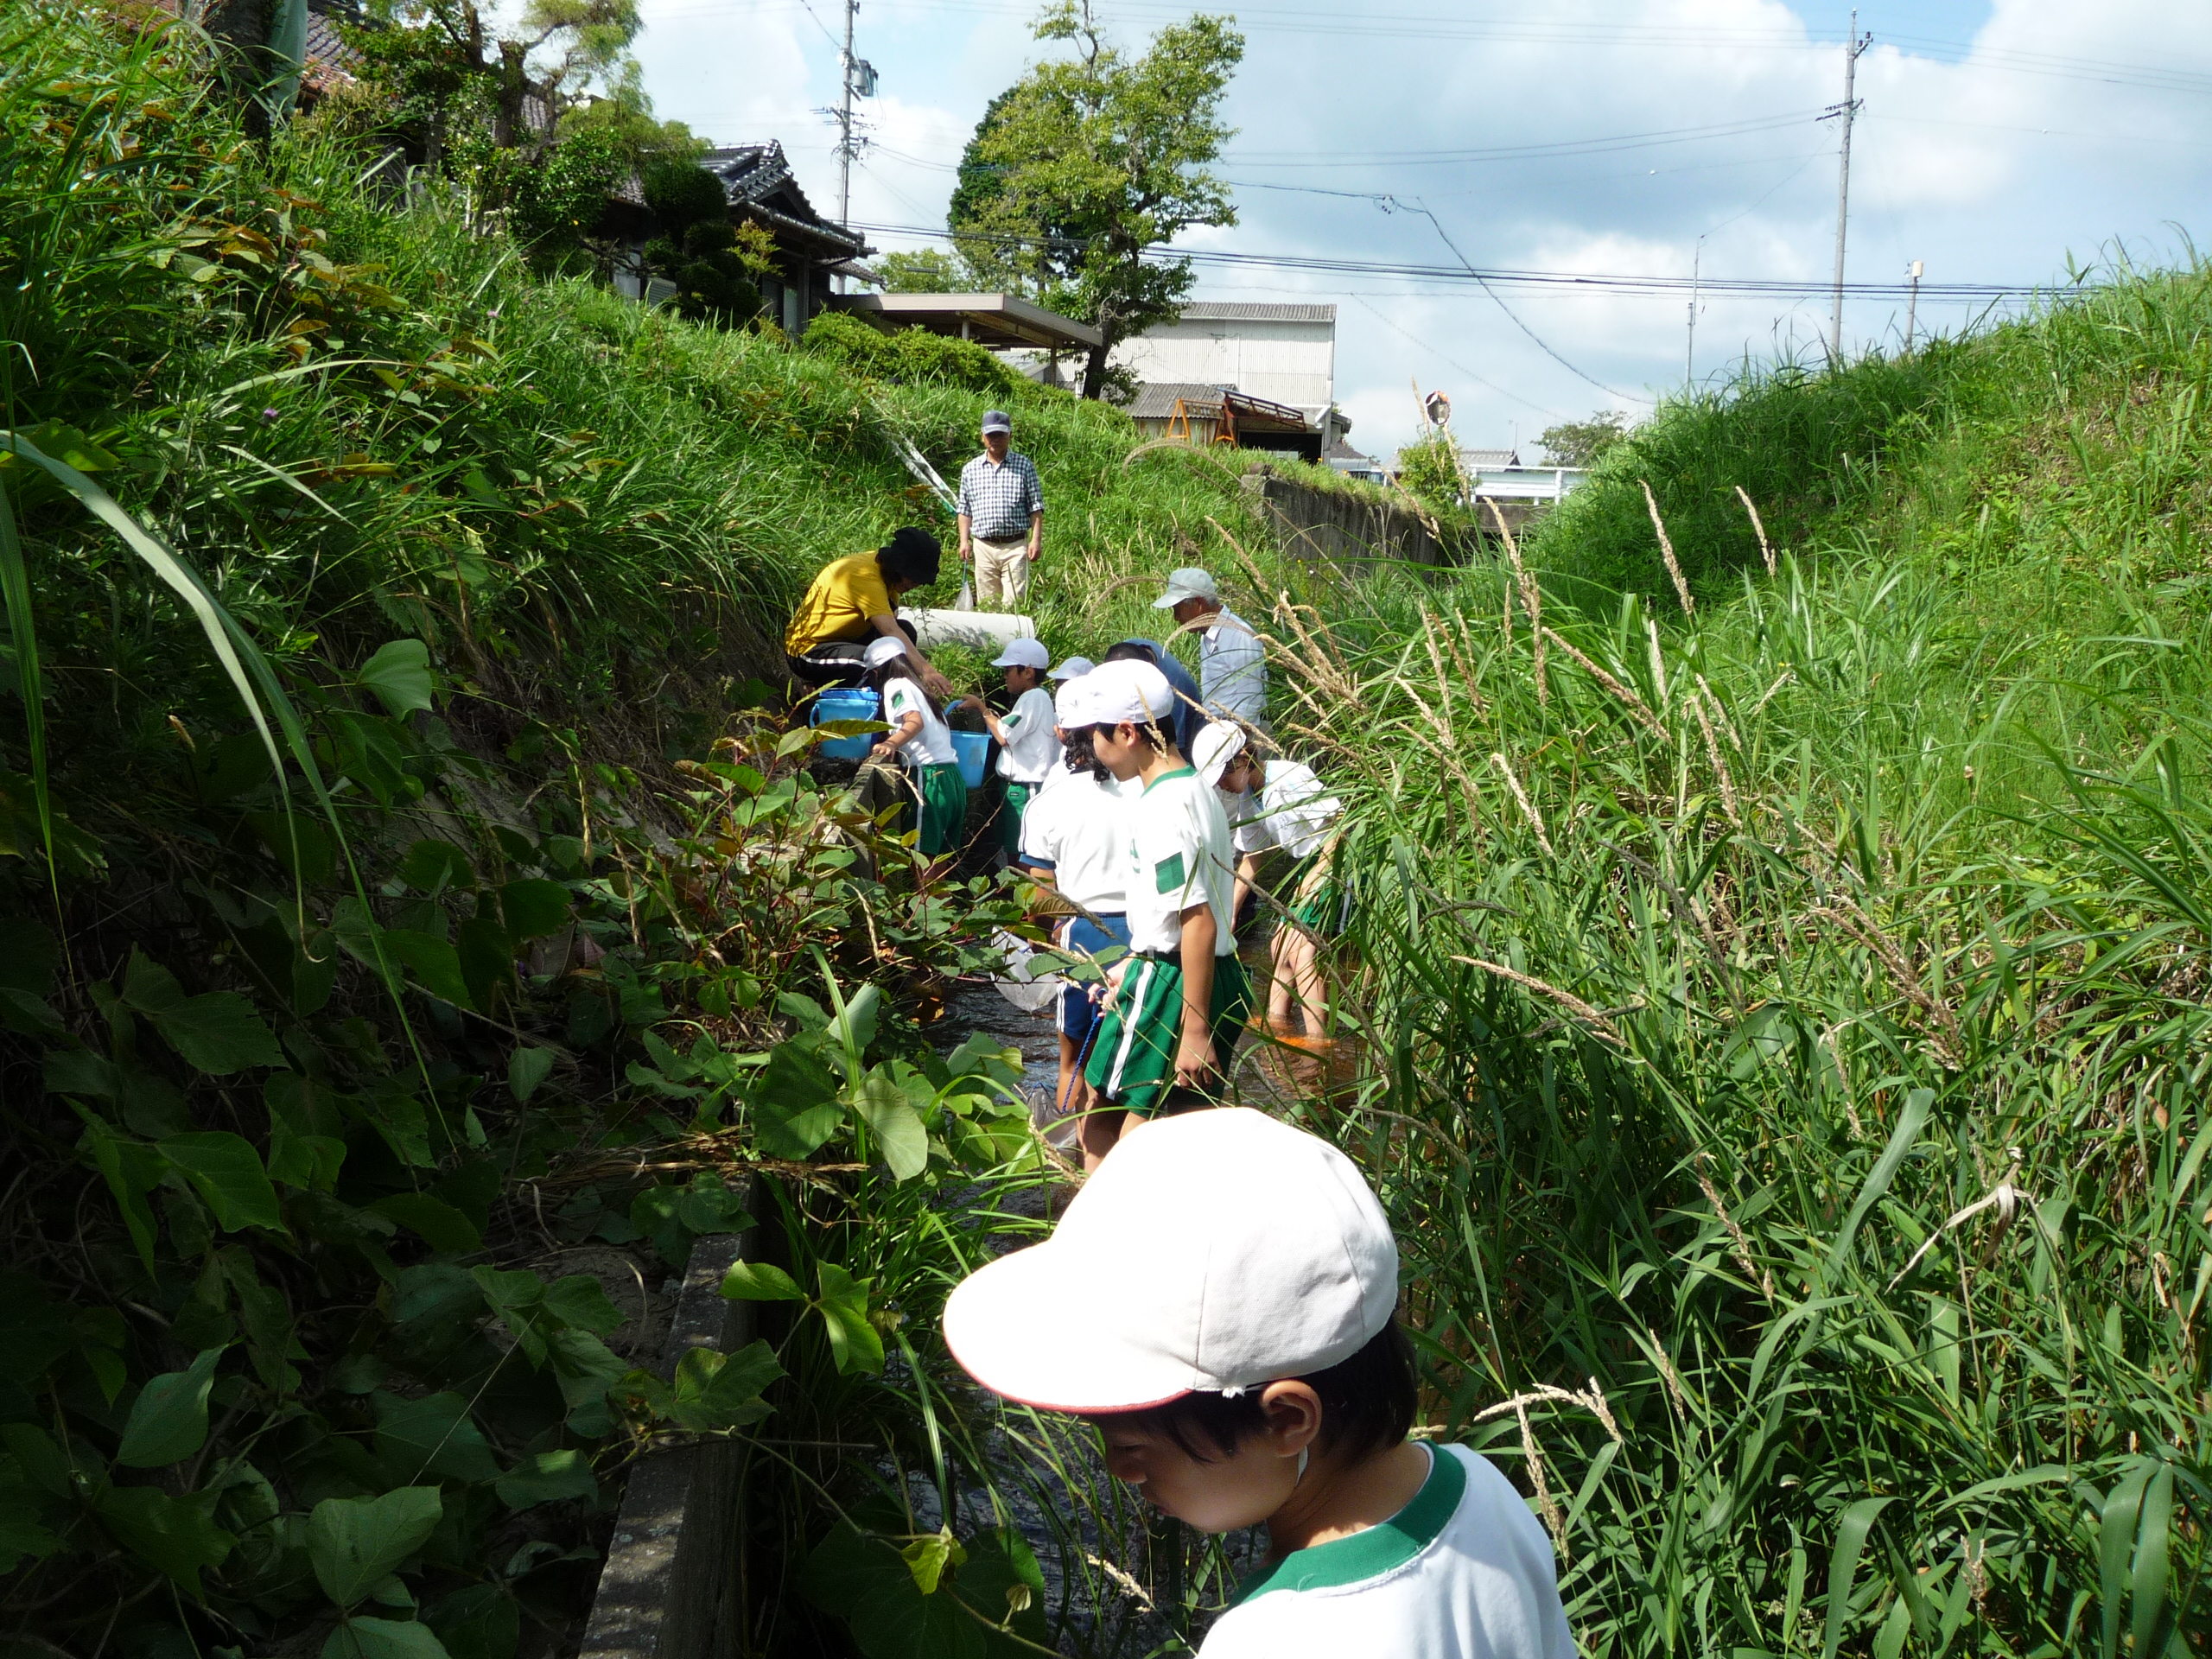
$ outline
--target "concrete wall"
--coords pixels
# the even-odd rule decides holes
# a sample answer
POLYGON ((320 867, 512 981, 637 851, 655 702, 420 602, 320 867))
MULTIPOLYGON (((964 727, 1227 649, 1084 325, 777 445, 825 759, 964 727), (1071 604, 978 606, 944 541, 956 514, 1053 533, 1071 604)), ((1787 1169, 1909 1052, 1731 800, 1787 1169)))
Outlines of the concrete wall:
POLYGON ((1264 515, 1274 524, 1287 551, 1294 556, 1344 563, 1386 560, 1433 565, 1446 563, 1445 553, 1413 512, 1369 498, 1366 492, 1328 490, 1286 479, 1263 466, 1246 474, 1239 482, 1257 499, 1264 515))

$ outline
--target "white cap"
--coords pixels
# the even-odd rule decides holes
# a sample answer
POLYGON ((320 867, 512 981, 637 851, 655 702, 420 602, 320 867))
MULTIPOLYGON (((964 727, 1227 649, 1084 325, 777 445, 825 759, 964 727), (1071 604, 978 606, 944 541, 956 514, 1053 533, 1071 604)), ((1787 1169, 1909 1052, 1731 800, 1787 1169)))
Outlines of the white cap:
POLYGON ((1398 1255, 1381 1205, 1349 1159, 1326 1142, 1253 1109, 1224 1107, 1149 1122, 1126 1136, 1077 1194, 1049 1241, 987 1264, 957 1287, 944 1309, 944 1339, 961 1365, 993 1392, 1039 1408, 1087 1414, 1161 1405, 1188 1392, 1248 1389, 1325 1370, 1351 1357, 1387 1326, 1396 1304, 1398 1255))
POLYGON ((1111 726, 1126 722, 1137 725, 1171 720, 1174 711, 1174 695, 1166 677, 1152 663, 1123 660, 1104 663, 1083 677, 1081 683, 1087 687, 1090 723, 1111 726))
POLYGON ((1090 658, 1081 656, 1073 656, 1065 659, 1058 666, 1050 671, 1047 678, 1063 681, 1070 680, 1089 673, 1096 666, 1090 658))
POLYGON ((888 636, 880 636, 870 643, 864 652, 863 662, 868 668, 874 669, 903 657, 908 650, 908 643, 903 637, 895 639, 888 636))
POLYGON ((1051 660, 1049 651, 1041 641, 1033 638, 1018 638, 1007 642, 1001 652, 994 661, 993 665, 1000 667, 1023 666, 1042 671, 1047 667, 1051 660))
POLYGON ((1166 587, 1161 597, 1154 601, 1154 608, 1171 609, 1185 600, 1198 598, 1220 603, 1219 591, 1213 577, 1205 569, 1193 567, 1175 569, 1169 575, 1166 587))
POLYGON ((1096 722, 1091 714, 1087 677, 1078 677, 1064 683, 1055 695, 1055 723, 1063 729, 1071 731, 1096 722))
POLYGON ((1209 721, 1194 738, 1191 760, 1202 781, 1210 786, 1217 786, 1229 763, 1246 747, 1246 734, 1232 721, 1209 721))

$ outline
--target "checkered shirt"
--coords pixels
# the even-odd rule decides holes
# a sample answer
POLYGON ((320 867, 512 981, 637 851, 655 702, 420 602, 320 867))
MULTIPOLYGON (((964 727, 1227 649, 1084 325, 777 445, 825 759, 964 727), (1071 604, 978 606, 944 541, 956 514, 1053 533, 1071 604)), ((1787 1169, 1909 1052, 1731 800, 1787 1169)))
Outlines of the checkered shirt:
POLYGON ((987 454, 977 455, 966 463, 961 474, 957 511, 969 518, 974 537, 1001 542, 1027 534, 1032 515, 1043 511, 1043 497, 1036 468, 1026 455, 1010 451, 1004 464, 994 464, 987 454))

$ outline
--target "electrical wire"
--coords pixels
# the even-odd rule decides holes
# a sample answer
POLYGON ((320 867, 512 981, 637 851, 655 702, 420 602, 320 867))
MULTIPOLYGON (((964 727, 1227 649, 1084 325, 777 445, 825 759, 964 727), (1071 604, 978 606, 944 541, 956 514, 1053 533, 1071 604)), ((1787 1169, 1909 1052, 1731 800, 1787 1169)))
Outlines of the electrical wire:
POLYGON ((1560 411, 1541 405, 1481 375, 1411 333, 1369 302, 1364 296, 1356 294, 1351 296, 1378 321, 1414 345, 1479 385, 1522 405, 1538 414, 1564 419, 1560 411))

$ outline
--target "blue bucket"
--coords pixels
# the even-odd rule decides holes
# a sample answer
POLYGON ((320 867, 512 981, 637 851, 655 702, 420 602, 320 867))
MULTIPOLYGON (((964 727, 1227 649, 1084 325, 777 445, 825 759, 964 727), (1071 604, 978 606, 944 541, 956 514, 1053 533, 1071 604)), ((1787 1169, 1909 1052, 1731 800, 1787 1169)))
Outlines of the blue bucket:
POLYGON ((972 791, 982 787, 986 759, 991 740, 988 734, 955 730, 950 733, 962 779, 966 787, 972 791))
MULTIPOLYGON (((810 727, 830 721, 879 719, 880 696, 875 690, 866 688, 831 688, 820 692, 813 701, 809 717, 810 727)), ((854 736, 825 738, 817 744, 818 752, 826 757, 856 761, 866 758, 878 739, 874 734, 864 734, 854 736)))

